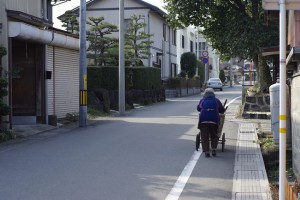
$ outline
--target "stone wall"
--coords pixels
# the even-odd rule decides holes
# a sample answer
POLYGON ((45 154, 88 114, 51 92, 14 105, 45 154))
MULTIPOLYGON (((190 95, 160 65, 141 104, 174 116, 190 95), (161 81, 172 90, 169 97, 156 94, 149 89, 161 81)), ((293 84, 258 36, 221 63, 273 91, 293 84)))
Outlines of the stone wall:
POLYGON ((243 104, 243 110, 242 117, 246 119, 269 119, 271 118, 270 105, 270 95, 268 94, 258 94, 254 96, 250 96, 246 95, 245 98, 245 100, 243 104))
POLYGON ((166 98, 182 97, 187 96, 198 94, 202 93, 201 92, 201 88, 192 87, 194 88, 189 88, 173 89, 165 89, 165 94, 166 98))

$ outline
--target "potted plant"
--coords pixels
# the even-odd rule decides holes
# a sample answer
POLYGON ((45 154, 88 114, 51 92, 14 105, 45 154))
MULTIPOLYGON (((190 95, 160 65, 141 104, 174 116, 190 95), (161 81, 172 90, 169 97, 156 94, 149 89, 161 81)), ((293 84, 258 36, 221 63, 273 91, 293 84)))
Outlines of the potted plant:
POLYGON ((247 92, 248 96, 254 96, 259 92, 259 88, 257 83, 255 83, 255 84, 247 89, 247 92))

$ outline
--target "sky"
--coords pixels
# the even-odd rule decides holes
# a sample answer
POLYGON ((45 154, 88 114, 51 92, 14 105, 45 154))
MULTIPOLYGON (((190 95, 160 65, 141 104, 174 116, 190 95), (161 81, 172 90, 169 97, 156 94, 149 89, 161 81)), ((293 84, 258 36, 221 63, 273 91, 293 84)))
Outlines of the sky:
MULTIPOLYGON (((72 0, 70 1, 53 7, 53 15, 54 27, 57 28, 62 29, 60 20, 57 19, 57 17, 65 13, 65 11, 74 9, 75 8, 79 6, 80 6, 80 0, 72 0)), ((146 2, 154 5, 162 9, 163 5, 164 5, 163 0, 143 0, 146 2)), ((126 0, 125 1, 125 6, 126 4, 126 0)))

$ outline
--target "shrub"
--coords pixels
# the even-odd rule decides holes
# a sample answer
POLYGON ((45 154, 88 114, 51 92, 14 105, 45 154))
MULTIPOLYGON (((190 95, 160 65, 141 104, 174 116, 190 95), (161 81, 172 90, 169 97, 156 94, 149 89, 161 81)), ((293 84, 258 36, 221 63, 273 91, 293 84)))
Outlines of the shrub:
POLYGON ((180 61, 181 69, 187 73, 189 78, 192 78, 195 74, 196 73, 197 59, 195 54, 191 52, 186 52, 182 54, 181 57, 180 61))

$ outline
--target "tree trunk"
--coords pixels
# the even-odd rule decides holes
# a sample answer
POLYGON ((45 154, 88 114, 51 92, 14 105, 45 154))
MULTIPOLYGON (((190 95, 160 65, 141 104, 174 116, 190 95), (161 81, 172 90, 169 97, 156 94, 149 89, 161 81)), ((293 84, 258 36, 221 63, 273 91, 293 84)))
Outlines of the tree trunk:
POLYGON ((258 65, 259 71, 259 83, 261 92, 267 93, 268 91, 269 93, 269 88, 272 83, 272 79, 269 66, 268 66, 266 62, 267 58, 262 56, 261 54, 258 55, 259 59, 259 67, 258 65))

